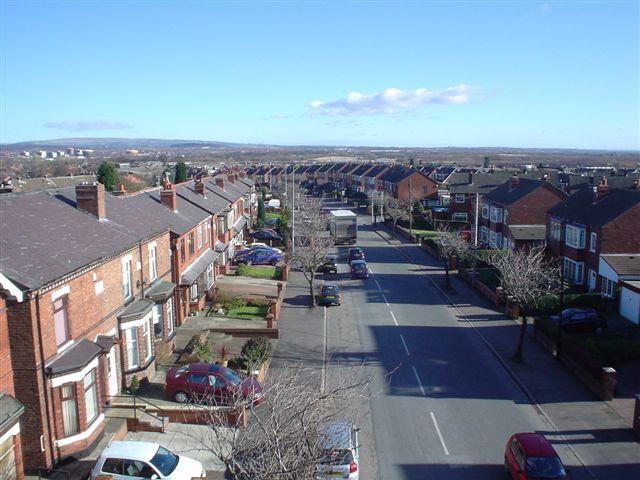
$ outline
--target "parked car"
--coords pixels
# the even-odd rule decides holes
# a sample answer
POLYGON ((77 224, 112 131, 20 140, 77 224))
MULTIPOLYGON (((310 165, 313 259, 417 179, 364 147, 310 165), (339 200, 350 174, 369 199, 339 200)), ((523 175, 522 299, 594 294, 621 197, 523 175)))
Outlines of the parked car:
POLYGON ((272 228, 268 227, 263 227, 259 229, 256 231, 270 232, 273 234, 277 235, 279 234, 278 231, 272 228))
POLYGON ((341 478, 353 480, 358 480, 360 468, 359 459, 359 451, 358 434, 359 430, 351 421, 338 421, 326 423, 320 427, 318 434, 318 441, 323 454, 318 468, 319 478, 323 480, 335 478, 341 478))
POLYGON ((282 255, 274 251, 259 249, 255 249, 241 254, 237 254, 233 259, 233 263, 237 264, 244 263, 247 265, 275 265, 282 259, 282 255))
POLYGON ((353 260, 365 260, 365 255, 363 249, 359 247, 352 247, 348 249, 347 256, 347 261, 350 265, 353 260))
POLYGON ((334 284, 326 284, 320 287, 320 291, 318 297, 318 305, 341 305, 341 296, 340 291, 338 286, 334 284))
POLYGON ((602 331, 607 328, 607 323, 605 319, 601 317, 595 309, 591 308, 568 308, 563 310, 560 314, 551 316, 552 321, 560 325, 563 331, 570 333, 590 333, 602 331))
POLYGON ((542 435, 535 433, 518 433, 511 436, 506 445, 504 457, 504 468, 513 480, 532 480, 536 479, 555 480, 568 480, 569 478, 559 457, 549 441, 542 435))
POLYGON ((353 260, 351 263, 351 275, 352 279, 367 279, 369 276, 369 270, 367 265, 364 260, 353 260))
POLYGON ((255 232, 251 235, 254 240, 259 240, 282 241, 283 237, 271 231, 261 230, 255 232))
POLYGON ((318 272, 327 273, 332 273, 337 274, 337 261, 335 257, 334 257, 329 256, 324 259, 324 261, 317 269, 318 272))
POLYGON ((281 249, 270 246, 263 242, 255 242, 255 241, 250 244, 246 244, 245 248, 248 249, 259 248, 261 247, 273 250, 281 254, 284 252, 281 249))
POLYGON ((90 479, 95 480, 99 476, 103 476, 117 480, 130 480, 134 478, 152 478, 170 480, 181 480, 196 477, 206 477, 206 472, 202 464, 197 460, 184 456, 175 454, 166 448, 156 443, 135 441, 111 441, 103 451, 91 470, 90 479))
POLYGON ((165 394, 181 404, 190 401, 219 404, 229 404, 239 398, 251 402, 256 406, 263 402, 263 389, 259 382, 252 377, 243 379, 234 371, 221 365, 205 363, 195 363, 177 367, 172 367, 167 371, 164 386, 165 394))
POLYGON ((280 218, 276 217, 271 217, 273 218, 266 219, 264 223, 264 225, 268 226, 269 227, 277 227, 279 222, 280 222, 280 218))

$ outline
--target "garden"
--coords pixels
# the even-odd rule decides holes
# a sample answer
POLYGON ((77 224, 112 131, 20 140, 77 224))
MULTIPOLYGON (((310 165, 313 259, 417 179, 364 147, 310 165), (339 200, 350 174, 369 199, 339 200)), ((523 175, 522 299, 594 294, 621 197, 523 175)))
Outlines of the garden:
POLYGON ((250 320, 263 320, 269 311, 270 300, 264 299, 249 299, 219 295, 216 297, 212 306, 206 316, 221 316, 238 318, 250 320))

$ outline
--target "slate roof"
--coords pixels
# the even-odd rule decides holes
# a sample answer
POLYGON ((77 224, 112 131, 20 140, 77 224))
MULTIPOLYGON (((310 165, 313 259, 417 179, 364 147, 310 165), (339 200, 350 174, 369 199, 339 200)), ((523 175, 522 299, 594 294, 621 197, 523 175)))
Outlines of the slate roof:
POLYGON ((546 183, 550 185, 551 184, 542 180, 519 177, 519 183, 517 187, 512 189, 511 186, 511 179, 505 182, 494 189, 484 197, 486 202, 493 202, 505 206, 510 205, 521 199, 546 183))
POLYGON ((458 193, 471 194, 477 193, 481 195, 485 195, 511 178, 513 174, 509 172, 502 172, 496 171, 493 173, 478 173, 472 174, 472 183, 469 183, 469 173, 454 172, 448 179, 446 184, 450 193, 454 194, 458 193))
POLYGON ((352 171, 350 173, 353 175, 357 176, 361 176, 365 174, 373 165, 374 164, 366 163, 360 165, 352 171))
POLYGON ((67 196, 59 195, 53 191, 42 191, 24 194, 5 194, 0 196, 0 271, 13 281, 29 289, 36 289, 86 266, 123 251, 129 248, 141 239, 140 231, 110 220, 108 210, 106 220, 99 221, 94 216, 76 208, 74 203, 67 196))
POLYGON ((516 240, 527 241, 540 240, 544 240, 546 233, 546 229, 545 225, 509 225, 509 229, 512 237, 516 240))
POLYGON ((64 351, 62 355, 46 366, 46 369, 49 375, 54 377, 68 373, 82 370, 87 365, 95 358, 102 353, 102 347, 99 345, 85 338, 83 338, 64 351))
POLYGON ((375 177, 375 176, 380 174, 389 168, 387 165, 374 165, 374 167, 367 172, 365 176, 368 177, 375 177))
POLYGON ((5 430, 16 422, 20 415, 24 412, 24 408, 23 404, 13 397, 3 392, 0 392, 0 430, 5 430))
POLYGON ((615 219, 628 210, 640 203, 640 191, 636 190, 631 190, 610 188, 608 194, 595 203, 593 201, 594 195, 592 189, 582 189, 570 196, 562 202, 547 211, 548 215, 584 225, 603 226, 615 219))
POLYGON ((600 256, 612 267, 612 269, 620 276, 640 277, 640 253, 638 254, 605 254, 600 256))

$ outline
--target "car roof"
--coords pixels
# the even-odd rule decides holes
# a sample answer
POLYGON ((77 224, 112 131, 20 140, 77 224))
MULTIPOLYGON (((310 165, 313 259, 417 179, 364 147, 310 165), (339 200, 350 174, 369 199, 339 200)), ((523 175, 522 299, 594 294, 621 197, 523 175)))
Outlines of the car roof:
POLYGON ((136 441, 111 441, 103 451, 101 454, 102 457, 109 457, 124 458, 146 460, 150 460, 157 452, 160 446, 159 444, 150 442, 136 441))
POLYGON ((320 447, 327 450, 334 449, 349 449, 354 447, 351 440, 351 433, 354 427, 353 423, 349 421, 334 421, 322 425, 319 429, 318 434, 320 441, 320 447))
POLYGON ((339 289, 338 285, 334 284, 324 284, 322 287, 322 289, 339 289))
POLYGON ((528 456, 539 456, 548 457, 557 456, 556 452, 547 439, 542 435, 537 433, 530 432, 526 433, 520 433, 515 435, 515 436, 528 456))
POLYGON ((227 369, 223 366, 218 364, 202 363, 192 363, 187 366, 187 370, 191 373, 220 373, 227 369))

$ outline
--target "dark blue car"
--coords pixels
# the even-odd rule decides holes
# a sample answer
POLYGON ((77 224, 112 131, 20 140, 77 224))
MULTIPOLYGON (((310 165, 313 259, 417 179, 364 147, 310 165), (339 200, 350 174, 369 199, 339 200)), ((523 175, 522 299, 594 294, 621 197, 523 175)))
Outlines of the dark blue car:
POLYGON ((260 240, 282 241, 283 239, 284 238, 272 232, 267 230, 260 230, 253 233, 252 236, 253 239, 260 240))
POLYGON ((351 275, 352 279, 367 279, 369 276, 369 270, 365 261, 361 260, 353 260, 351 263, 351 275))
POLYGON ((282 255, 276 252, 265 250, 260 250, 256 249, 248 252, 236 255, 232 261, 236 264, 243 263, 247 265, 275 265, 282 259, 282 255))

